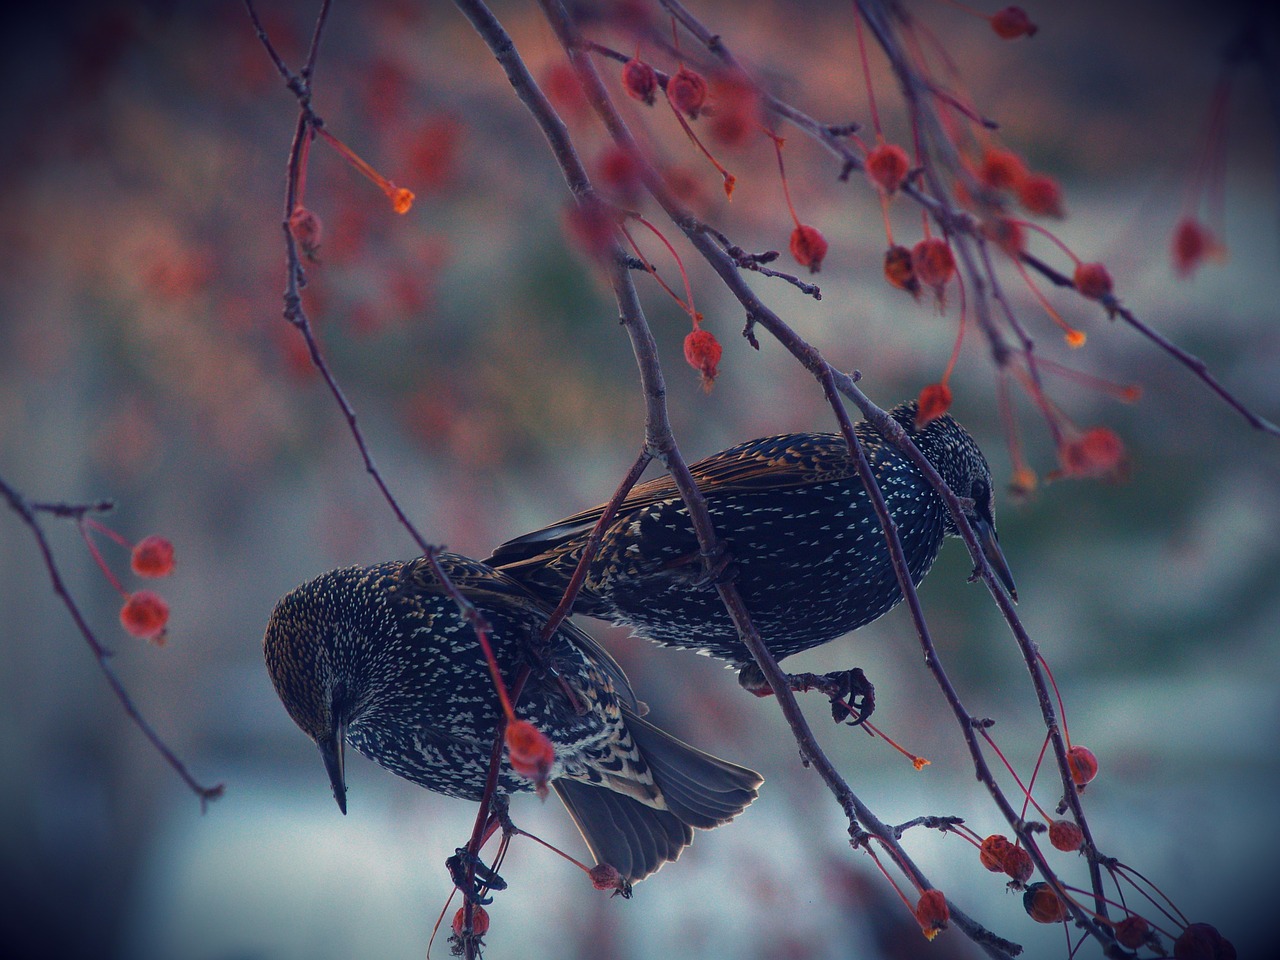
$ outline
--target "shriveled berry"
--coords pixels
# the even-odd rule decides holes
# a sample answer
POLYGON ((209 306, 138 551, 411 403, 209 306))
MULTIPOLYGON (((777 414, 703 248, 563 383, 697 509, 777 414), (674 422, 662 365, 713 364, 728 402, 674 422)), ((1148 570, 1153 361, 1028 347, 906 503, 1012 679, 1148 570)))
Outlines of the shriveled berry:
POLYGON ((624 88, 631 97, 650 106, 654 104, 658 84, 656 72, 650 65, 636 58, 632 58, 625 63, 622 70, 622 77, 624 88))
POLYGON ((939 889, 929 889, 924 892, 919 899, 915 908, 915 915, 925 937, 930 940, 934 939, 941 930, 945 929, 949 920, 949 908, 944 894, 939 889))
POLYGON ((1050 824, 1048 833, 1051 844, 1057 849, 1066 852, 1079 850, 1083 844, 1083 832, 1077 824, 1071 821, 1063 819, 1057 820, 1050 824))
POLYGON ((1027 887, 1023 895, 1023 907, 1035 922, 1047 924, 1060 922, 1067 917, 1067 906, 1046 882, 1036 882, 1027 887))
POLYGON ((1186 927, 1175 941, 1173 954, 1176 960, 1236 960, 1237 954, 1233 945, 1221 935, 1215 927, 1206 923, 1192 923, 1186 927))
POLYGON ((809 268, 810 273, 818 272, 828 250, 828 243, 822 233, 815 227, 805 224, 799 224, 793 229, 790 239, 790 248, 792 255, 799 264, 809 268))
POLYGON ((1029 879, 1034 873, 1034 863, 1030 855, 1024 848, 1012 844, 1005 852, 1003 867, 1005 873, 1015 881, 1023 883, 1029 879))
POLYGON ((883 143, 868 152, 865 163, 867 177, 878 190, 890 196, 897 191, 905 179, 910 167, 908 155, 902 147, 895 144, 883 143))
POLYGON ((920 289, 920 285, 915 273, 911 250, 902 245, 892 245, 886 251, 884 262, 884 275, 890 284, 909 293, 913 296, 918 296, 920 289))
POLYGON ((954 256, 947 242, 939 237, 929 237, 919 241, 911 250, 912 264, 916 278, 922 284, 932 288, 939 293, 955 274, 956 265, 954 256))
POLYGON ((684 340, 684 353, 686 360, 694 369, 699 371, 704 390, 710 391, 718 372, 718 364, 722 355, 722 347, 710 331, 699 328, 689 333, 684 340))
POLYGON ((1150 924, 1143 917, 1136 915, 1129 915, 1115 924, 1114 930, 1117 941, 1123 946, 1135 950, 1147 942, 1151 934, 1150 924))
POLYGON ((510 765, 518 774, 534 782, 540 795, 545 793, 547 780, 555 760, 555 750, 550 740, 532 724, 523 720, 515 720, 507 724, 505 737, 510 765))
POLYGON ((1093 752, 1085 747, 1076 745, 1070 748, 1067 753, 1067 761, 1073 780, 1077 786, 1083 786, 1095 778, 1099 770, 1098 760, 1093 752))
POLYGON ((935 383, 924 387, 919 395, 916 419, 916 429, 922 429, 925 425, 946 413, 952 402, 952 391, 946 383, 935 383))
POLYGON ((981 863, 988 871, 1000 873, 1004 871, 1007 851, 1013 848, 1013 844, 1003 835, 990 835, 981 842, 979 850, 981 863))
POLYGON ((675 107, 691 119, 696 119, 705 104, 707 93, 707 85, 705 79, 699 74, 683 66, 668 80, 667 95, 675 107))
MULTIPOLYGON (((472 908, 472 932, 474 936, 481 937, 488 933, 490 922, 487 912, 482 906, 475 904, 472 908)), ((463 936, 465 931, 465 907, 461 907, 456 912, 452 921, 452 931, 455 936, 463 936)))

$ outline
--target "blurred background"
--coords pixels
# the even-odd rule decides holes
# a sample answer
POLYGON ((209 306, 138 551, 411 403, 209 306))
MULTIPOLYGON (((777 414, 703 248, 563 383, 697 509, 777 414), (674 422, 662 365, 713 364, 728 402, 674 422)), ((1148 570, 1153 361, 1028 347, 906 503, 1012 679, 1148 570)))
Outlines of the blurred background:
MULTIPOLYGON (((0 476, 34 501, 115 499, 108 524, 133 541, 157 532, 177 545, 178 572, 157 586, 173 608, 168 644, 157 648, 119 629, 119 599, 67 521, 43 521, 63 574, 140 708, 201 782, 227 787, 207 813, 126 718, 51 587, 32 538, 13 512, 0 509, 0 899, 6 942, 44 956, 209 960, 421 956, 451 888, 442 862, 469 834, 473 805, 428 794, 355 756, 349 768, 350 815, 337 813, 318 754, 281 708, 261 663, 261 631, 277 597, 325 569, 414 554, 363 468, 345 424, 281 314, 283 172, 297 112, 237 3, 27 5, 3 35, 0 219, 0 476)), ((315 107, 333 132, 418 199, 405 217, 322 142, 313 147, 306 199, 325 229, 304 301, 389 484, 427 538, 469 555, 607 497, 640 448, 643 416, 634 363, 609 297, 562 232, 566 192, 543 142, 485 50, 450 3, 335 3, 315 77, 315 107)), ((1256 432, 1164 353, 1073 297, 1049 294, 1089 343, 1071 354, 1014 274, 1008 296, 1045 355, 1145 392, 1130 406, 1075 380, 1054 381, 1051 395, 1077 424, 1116 429, 1131 455, 1127 482, 1059 481, 999 508, 1000 537, 1019 584, 1020 614, 1058 676, 1074 740, 1095 750, 1103 769, 1085 796, 1099 846, 1153 878, 1191 919, 1214 923, 1249 957, 1270 919, 1268 871, 1280 850, 1274 799, 1280 786, 1280 441, 1256 432)), ((1137 315, 1199 356, 1253 410, 1280 419, 1280 354, 1276 104, 1255 67, 1239 71, 1221 140, 1227 260, 1178 280, 1168 256, 1174 223, 1188 212, 1222 46, 1239 28, 1243 6, 1153 1, 1025 5, 1042 30, 1033 39, 1004 44, 980 21, 946 4, 909 4, 945 44, 983 113, 1001 121, 1000 139, 1063 184, 1069 218, 1051 227, 1086 260, 1104 260, 1137 315)), ((579 873, 534 844, 514 844, 488 938, 490 957, 965 957, 976 951, 954 930, 928 946, 866 857, 849 850, 841 812, 798 755, 774 702, 751 699, 721 665, 585 623, 609 644, 665 727, 767 776, 761 799, 731 826, 705 835, 626 903, 594 893, 579 873)), ((941 377, 957 319, 884 283, 880 205, 859 176, 846 185, 821 149, 785 129, 792 199, 831 242, 817 303, 782 282, 751 278, 771 305, 885 407, 941 377)), ((878 723, 933 764, 921 772, 863 733, 833 726, 821 697, 805 703, 821 740, 860 796, 889 823, 931 813, 965 816, 980 835, 1004 830, 975 782, 947 708, 924 670, 908 616, 900 609, 853 636, 787 661, 793 671, 863 666, 878 687, 878 723)), ((689 460, 765 432, 834 429, 816 384, 766 336, 756 353, 738 336, 744 317, 688 255, 696 303, 725 349, 715 390, 705 394, 680 354, 689 319, 649 281, 638 280, 663 357, 676 436, 689 460)), ((695 11, 785 97, 826 123, 868 118, 848 4, 765 4, 695 3, 695 11)), ((1025 777, 1040 746, 1035 702, 1009 633, 951 542, 921 592, 937 644, 971 712, 996 719, 998 741, 1025 777)), ((699 209, 748 250, 785 249, 791 225, 765 138, 720 155, 740 180, 731 204, 669 113, 621 99, 667 162, 688 169, 699 209)), ((914 830, 906 844, 935 883, 1031 957, 1067 955, 1061 928, 1037 926, 962 840, 914 830)), ((954 374, 955 412, 979 440, 999 478, 1011 476, 986 348, 970 337, 954 374)), ((536 74, 555 87, 556 45, 532 3, 496 8, 536 74)), ((289 64, 300 65, 316 5, 260 0, 264 23, 289 64)), ((511 810, 522 826, 585 857, 561 809, 523 796, 511 810)), ((1018 404, 1028 459, 1043 476, 1057 465, 1043 421, 1018 404)), ((895 86, 872 56, 887 136, 910 142, 895 86)), ((559 99, 589 163, 605 148, 602 131, 559 99)), ((892 209, 900 243, 919 239, 917 213, 901 202, 892 209)), ((106 559, 133 590, 126 551, 100 540, 106 559)), ((645 244, 667 278, 676 272, 658 244, 645 244)))

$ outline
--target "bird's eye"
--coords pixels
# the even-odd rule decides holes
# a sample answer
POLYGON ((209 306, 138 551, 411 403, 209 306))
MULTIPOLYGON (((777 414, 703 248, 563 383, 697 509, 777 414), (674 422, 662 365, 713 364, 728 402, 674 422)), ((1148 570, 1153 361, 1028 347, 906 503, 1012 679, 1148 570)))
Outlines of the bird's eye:
POLYGON ((974 482, 971 488, 971 497, 977 504, 985 506, 990 496, 990 491, 988 485, 985 480, 979 479, 974 482))

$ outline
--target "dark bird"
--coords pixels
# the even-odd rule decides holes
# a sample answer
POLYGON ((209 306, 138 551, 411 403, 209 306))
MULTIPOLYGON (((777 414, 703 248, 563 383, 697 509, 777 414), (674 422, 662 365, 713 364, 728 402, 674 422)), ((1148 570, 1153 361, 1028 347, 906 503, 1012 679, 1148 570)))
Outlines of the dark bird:
MULTIPOLYGON (((748 441, 690 465, 691 472, 706 501, 716 533, 723 542, 734 581, 765 644, 778 659, 825 643, 881 616, 903 599, 882 529, 841 434, 779 435, 748 441)), ((742 667, 754 664, 707 575, 687 510, 670 476, 635 486, 607 528, 575 604, 575 611, 633 628, 635 633, 663 644, 698 649, 742 667)), ((937 557, 944 537, 958 532, 942 500, 921 472, 866 420, 854 426, 898 529, 913 582, 919 584, 937 557)), ((965 513, 1003 585, 1016 598, 1013 581, 997 542, 990 470, 975 441, 956 420, 946 414, 917 429, 914 400, 890 411, 956 494, 971 504, 965 513)), ((604 507, 596 507, 499 546, 488 561, 549 603, 558 604, 604 507)))
MULTIPOLYGON (((297 588, 278 602, 265 632, 264 653, 271 679, 291 718, 318 744, 339 806, 345 814, 344 742, 398 775, 438 793, 474 801, 481 800, 503 710, 475 631, 436 579, 426 559, 333 570, 297 588)), ((548 778, 598 861, 611 864, 629 881, 646 877, 692 842, 692 827, 708 829, 729 821, 755 798, 762 778, 754 771, 720 760, 678 740, 638 715, 642 710, 619 665, 588 636, 570 623, 561 626, 542 649, 538 642, 549 613, 515 581, 485 565, 461 556, 443 553, 438 559, 450 580, 490 623, 492 648, 508 689, 526 664, 532 668, 516 703, 516 717, 530 722, 554 744, 555 758, 548 778)), ((497 782, 507 795, 532 790, 534 783, 515 772, 504 754, 497 782)))

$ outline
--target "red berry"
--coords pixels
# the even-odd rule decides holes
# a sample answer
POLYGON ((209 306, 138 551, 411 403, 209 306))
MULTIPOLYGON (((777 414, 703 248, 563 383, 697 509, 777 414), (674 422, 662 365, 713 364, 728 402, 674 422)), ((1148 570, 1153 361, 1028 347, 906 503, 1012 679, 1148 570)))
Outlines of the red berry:
POLYGON ((792 255, 800 265, 808 267, 811 273, 818 272, 828 250, 828 244, 823 235, 818 229, 810 225, 798 224, 792 232, 790 239, 790 248, 792 255))
POLYGON ((627 93, 633 98, 651 106, 653 105, 658 84, 656 73, 650 65, 633 57, 624 64, 622 72, 623 85, 627 93))
POLYGON ((1061 188, 1053 178, 1043 174, 1029 174, 1016 185, 1016 192, 1020 203, 1029 212, 1038 216, 1060 218, 1064 216, 1061 188))
POLYGON ((918 296, 920 289, 920 285, 915 273, 912 254, 908 248, 900 245, 893 245, 887 249, 884 261, 884 275, 890 284, 909 293, 913 296, 918 296))
POLYGON ((1205 923, 1192 923, 1185 928, 1174 943, 1174 957, 1178 960, 1236 960, 1237 953, 1233 945, 1223 937, 1212 925, 1205 923))
POLYGON ((993 30, 1000 38, 1008 40, 1025 36, 1029 37, 1034 36, 1038 29, 1037 25, 1032 22, 1025 10, 1017 6, 1009 6, 992 15, 990 21, 993 30))
POLYGON ((1057 849, 1066 852, 1079 850, 1083 844, 1083 833, 1080 827, 1072 821, 1066 820, 1057 820, 1050 824, 1048 833, 1051 844, 1057 849))
POLYGON ((140 590, 128 595, 120 612, 120 620, 126 631, 133 636, 149 640, 158 645, 163 644, 169 613, 168 604, 157 594, 149 590, 140 590))
POLYGON ((947 925, 949 918, 949 908, 944 894, 939 889, 930 889, 923 892, 915 908, 915 915, 925 937, 931 941, 947 925))
POLYGON ((1047 883, 1038 882, 1028 886, 1023 895, 1023 906, 1030 917, 1037 922, 1046 924, 1060 922, 1066 918, 1067 912, 1065 904, 1047 883))
POLYGON ((950 408, 952 401, 952 391, 946 383, 934 383, 923 388, 918 398, 917 411, 915 423, 917 430, 946 413, 950 408))
POLYGON ((698 328, 688 334, 684 341, 684 354, 687 362, 700 373, 703 389, 709 391, 718 373, 718 364, 722 355, 722 347, 711 332, 698 328))
POLYGON ((1005 852, 1003 867, 1004 872, 1014 880, 1020 883, 1024 883, 1034 874, 1034 863, 1028 852, 1022 847, 1011 845, 1005 852))
POLYGON ((953 253, 945 240, 935 237, 930 237, 921 240, 913 247, 911 253, 913 270, 918 281, 941 293, 941 289, 948 283, 955 273, 956 265, 953 253))
POLYGON ((1176 273, 1181 277, 1189 277, 1207 260, 1221 260, 1225 255, 1225 249, 1208 229, 1196 219, 1188 217, 1180 221, 1175 229, 1172 245, 1173 261, 1176 273))
POLYGON ((987 149, 984 154, 977 173, 979 180, 987 187, 994 190, 1014 190, 1028 174, 1026 167, 1021 158, 1011 151, 996 149, 987 149))
MULTIPOLYGON (((472 905, 472 932, 474 936, 481 937, 488 933, 490 920, 486 910, 481 905, 472 905)), ((463 936, 465 929, 465 907, 460 907, 454 915, 452 923, 452 931, 455 936, 463 936)))
POLYGON ((510 765, 520 775, 536 783, 539 794, 545 793, 547 780, 555 760, 555 750, 550 740, 530 722, 516 719, 507 725, 505 737, 510 765))
POLYGON ((132 550, 131 567, 134 573, 140 576, 155 578, 167 576, 173 573, 175 563, 173 544, 167 539, 157 535, 150 535, 137 543, 132 550))
POLYGON ((696 119, 705 103, 707 92, 706 80, 699 74, 682 65, 678 72, 668 80, 667 95, 675 107, 691 119, 696 119))
POLYGON ((1025 248, 1025 230, 1019 222, 1006 217, 997 217, 983 222, 981 229, 984 235, 999 246, 1008 256, 1018 258, 1025 248))
POLYGON ((1130 915, 1115 924, 1114 931, 1118 942, 1123 946, 1135 950, 1142 946, 1149 939, 1151 932, 1150 924, 1143 918, 1137 915, 1130 915))
POLYGON ((622 877, 619 871, 609 863, 600 863, 587 872, 596 890, 613 890, 613 896, 622 896, 625 900, 631 896, 631 885, 629 881, 622 877))
POLYGON ((909 157, 903 148, 895 144, 882 143, 868 153, 865 161, 866 173, 869 179, 879 190, 888 195, 895 193, 903 182, 910 168, 909 157))
MULTIPOLYGON (((1122 442, 1114 432, 1107 428, 1095 427, 1073 440, 1065 442, 1058 452, 1065 475, 1084 477, 1115 477, 1122 474, 1125 463, 1125 450, 1122 442)), ((1068 754, 1069 761, 1077 749, 1088 755, 1084 763, 1092 762, 1094 775, 1096 772, 1096 758, 1085 748, 1073 748, 1068 754)), ((1076 781, 1080 786, 1092 779, 1091 775, 1082 782, 1077 776, 1076 781)))
POLYGON ((1012 843, 1002 835, 990 835, 983 840, 980 846, 980 861, 985 868, 992 872, 1004 872, 1004 865, 1008 850, 1013 848, 1012 843))
POLYGON ((1099 263, 1081 263, 1076 267, 1073 278, 1077 291, 1083 296, 1090 299, 1098 300, 1112 293, 1113 285, 1112 278, 1103 264, 1099 263))
POLYGON ((1098 760, 1092 751, 1085 747, 1079 746, 1072 746, 1067 753, 1067 759, 1072 778, 1078 787, 1086 785, 1095 778, 1099 770, 1098 760))

